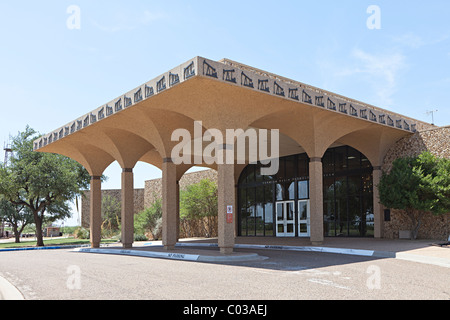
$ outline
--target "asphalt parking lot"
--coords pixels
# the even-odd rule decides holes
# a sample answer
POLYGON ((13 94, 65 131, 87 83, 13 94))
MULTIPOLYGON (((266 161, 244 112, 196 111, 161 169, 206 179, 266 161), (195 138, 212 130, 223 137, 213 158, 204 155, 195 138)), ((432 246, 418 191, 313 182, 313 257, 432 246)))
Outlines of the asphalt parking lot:
POLYGON ((397 259, 316 252, 300 252, 276 250, 235 249, 240 253, 255 253, 266 258, 250 261, 208 262, 197 262, 102 254, 74 252, 71 248, 59 250, 48 250, 1 252, 0 267, 0 275, 19 290, 25 299, 30 300, 286 300, 368 300, 379 299, 386 300, 399 299, 446 300, 450 299, 450 284, 449 269, 445 267, 397 259))

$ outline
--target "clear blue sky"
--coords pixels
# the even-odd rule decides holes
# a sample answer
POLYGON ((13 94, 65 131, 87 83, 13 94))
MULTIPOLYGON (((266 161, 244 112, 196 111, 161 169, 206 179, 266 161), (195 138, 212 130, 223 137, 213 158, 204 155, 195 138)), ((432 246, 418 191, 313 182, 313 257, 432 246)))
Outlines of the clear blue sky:
MULTIPOLYGON (((352 0, 340 1, 212 1, 145 1, 141 0, 115 1, 49 0, 45 1, 1 0, 0 5, 0 95, 1 99, 0 142, 24 129, 27 124, 42 133, 46 133, 96 108, 125 92, 198 55, 214 60, 228 58, 415 118, 431 122, 431 116, 426 115, 426 110, 436 110, 435 123, 441 126, 450 125, 450 107, 448 97, 450 90, 450 4, 449 0, 407 1, 352 0), (65 23, 71 15, 66 10, 71 4, 80 8, 80 29, 70 30, 65 23), (366 11, 371 4, 380 8, 381 29, 369 29, 366 22, 372 14, 366 11)), ((145 180, 161 177, 160 170, 140 164, 135 169, 135 187, 143 187, 145 180)), ((105 172, 110 178, 103 188, 120 188, 120 168, 114 164, 105 172)))

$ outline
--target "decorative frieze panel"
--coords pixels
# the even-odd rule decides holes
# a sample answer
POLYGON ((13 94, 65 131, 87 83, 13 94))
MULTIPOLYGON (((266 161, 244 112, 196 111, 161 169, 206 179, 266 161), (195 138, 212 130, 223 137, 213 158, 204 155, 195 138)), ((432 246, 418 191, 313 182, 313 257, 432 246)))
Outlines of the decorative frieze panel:
POLYGON ((124 99, 124 107, 127 108, 132 105, 132 100, 129 96, 128 98, 125 94, 124 99))
MULTIPOLYGON (((123 95, 82 117, 66 126, 56 130, 48 136, 47 143, 49 144, 63 138, 99 121, 103 120, 110 116, 145 100, 197 75, 215 79, 220 81, 273 95, 300 103, 307 104, 322 108, 330 112, 335 112, 399 129, 414 132, 418 129, 416 123, 411 123, 398 114, 386 112, 375 107, 365 105, 353 100, 342 97, 318 88, 310 86, 227 60, 219 62, 197 57, 123 95), (240 82, 236 79, 240 77, 240 82)), ((35 141, 34 147, 39 149, 39 141, 35 141)))
POLYGON ((157 83, 157 91, 158 93, 166 89, 166 80, 164 75, 157 83))
POLYGON ((274 84, 274 94, 279 95, 277 96, 282 96, 284 97, 285 95, 283 87, 281 86, 275 81, 274 84))
POLYGON ((186 80, 194 76, 195 76, 195 69, 194 62, 191 62, 188 66, 184 68, 184 73, 183 71, 184 76, 184 80, 186 80))
POLYGON ((259 78, 258 83, 258 89, 262 91, 269 92, 270 92, 270 90, 268 84, 269 80, 260 80, 259 78))

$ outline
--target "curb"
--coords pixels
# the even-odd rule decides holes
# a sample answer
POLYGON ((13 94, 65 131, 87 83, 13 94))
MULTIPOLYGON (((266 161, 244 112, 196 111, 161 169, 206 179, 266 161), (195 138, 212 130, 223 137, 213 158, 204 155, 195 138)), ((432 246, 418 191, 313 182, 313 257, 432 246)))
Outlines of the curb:
POLYGON ((17 288, 4 278, 0 275, 0 300, 24 300, 24 296, 22 294, 17 288))
POLYGON ((50 250, 67 249, 71 249, 75 248, 86 247, 90 245, 69 245, 67 246, 58 246, 38 247, 32 247, 16 248, 12 248, 0 249, 0 252, 23 251, 42 250, 50 250))
MULTIPOLYGON (((198 255, 190 254, 174 253, 166 252, 144 251, 137 250, 115 249, 84 248, 77 248, 72 251, 74 252, 91 253, 120 255, 133 256, 153 258, 159 258, 175 260, 191 261, 204 262, 221 262, 232 261, 236 262, 241 261, 249 261, 262 260, 267 258, 260 256, 257 254, 251 254, 235 256, 218 256, 198 255)), ((162 247, 160 246, 154 246, 157 247, 162 247)))
MULTIPOLYGON (((352 255, 379 258, 390 258, 433 265, 450 268, 450 259, 411 254, 400 252, 399 253, 387 251, 380 251, 357 249, 323 247, 293 246, 271 245, 236 244, 234 248, 253 249, 285 250, 304 252, 315 252, 339 254, 352 255)), ((218 244, 212 243, 200 243, 196 244, 182 243, 177 243, 178 246, 218 247, 218 244)))

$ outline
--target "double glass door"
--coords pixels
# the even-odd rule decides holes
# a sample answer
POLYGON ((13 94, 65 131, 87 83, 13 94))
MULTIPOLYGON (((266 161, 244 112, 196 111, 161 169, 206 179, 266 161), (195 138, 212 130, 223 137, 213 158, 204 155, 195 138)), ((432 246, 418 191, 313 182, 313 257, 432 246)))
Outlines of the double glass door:
POLYGON ((296 211, 295 205, 296 201, 285 201, 276 203, 276 237, 296 237, 296 230, 299 237, 310 237, 310 217, 309 200, 299 200, 298 203, 298 210, 296 211), (295 216, 297 211, 297 217, 295 216))

